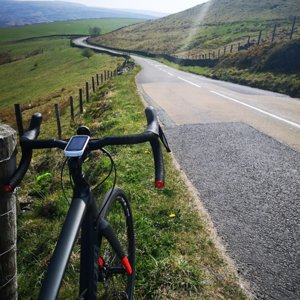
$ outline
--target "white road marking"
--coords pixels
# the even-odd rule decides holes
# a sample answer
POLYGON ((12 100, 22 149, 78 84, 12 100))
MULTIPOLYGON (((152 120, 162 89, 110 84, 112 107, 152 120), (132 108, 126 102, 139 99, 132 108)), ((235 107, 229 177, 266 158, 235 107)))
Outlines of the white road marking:
POLYGON ((210 91, 210 92, 220 96, 221 97, 222 97, 235 102, 252 109, 257 111, 268 116, 276 119, 286 123, 299 129, 300 129, 300 124, 290 121, 278 116, 273 114, 266 111, 253 106, 245 103, 236 99, 230 97, 222 94, 215 91, 210 91))
POLYGON ((179 79, 188 83, 197 87, 201 88, 201 86, 194 83, 181 77, 176 77, 179 79))
POLYGON ((168 75, 173 76, 174 76, 172 73, 168 72, 167 73, 168 75))

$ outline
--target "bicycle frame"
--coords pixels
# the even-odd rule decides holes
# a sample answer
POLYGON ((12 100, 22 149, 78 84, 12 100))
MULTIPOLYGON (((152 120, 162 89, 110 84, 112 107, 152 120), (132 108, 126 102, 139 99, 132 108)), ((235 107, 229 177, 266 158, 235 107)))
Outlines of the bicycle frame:
MULTIPOLYGON (((101 257, 99 260, 100 276, 99 280, 104 279, 101 272, 107 270, 112 273, 126 273, 134 276, 134 266, 132 267, 128 258, 125 254, 111 226, 106 220, 106 215, 105 204, 115 199, 109 199, 114 192, 108 193, 106 197, 103 201, 102 205, 98 210, 88 183, 84 178, 81 167, 84 159, 76 157, 71 157, 68 162, 70 173, 74 182, 73 197, 53 255, 38 298, 43 300, 56 299, 59 291, 69 258, 73 249, 80 229, 82 230, 81 241, 80 284, 80 299, 85 299, 92 300, 96 299, 96 283, 99 275, 98 262, 97 263, 102 236, 107 239, 111 247, 122 263, 115 268, 106 269, 106 267, 101 266, 101 257)), ((109 136, 93 139, 88 142, 87 152, 98 150, 110 145, 131 145, 149 142, 151 146, 154 160, 155 174, 155 188, 162 188, 164 185, 164 166, 159 139, 169 153, 171 151, 161 128, 158 122, 156 111, 153 107, 146 107, 145 112, 147 122, 147 126, 142 133, 120 136, 109 136)), ((52 139, 37 139, 39 134, 42 117, 41 113, 37 113, 32 116, 29 127, 20 138, 20 143, 22 152, 22 156, 17 169, 2 187, 3 191, 7 193, 12 193, 16 187, 20 184, 26 173, 30 165, 33 149, 65 149, 68 140, 52 139)), ((89 128, 82 126, 77 129, 77 135, 89 134, 89 128)))
POLYGON ((66 268, 80 229, 81 227, 81 244, 80 267, 80 287, 79 291, 80 299, 96 299, 96 287, 92 286, 97 282, 98 277, 97 266, 97 258, 99 254, 100 242, 100 236, 102 235, 106 237, 117 254, 120 258, 124 253, 121 246, 114 233, 109 223, 101 218, 97 220, 98 210, 88 183, 84 178, 81 168, 82 163, 80 158, 71 158, 69 161, 69 167, 74 182, 73 195, 72 201, 60 234, 52 257, 39 295, 39 299, 44 300, 56 299, 59 291, 66 268))

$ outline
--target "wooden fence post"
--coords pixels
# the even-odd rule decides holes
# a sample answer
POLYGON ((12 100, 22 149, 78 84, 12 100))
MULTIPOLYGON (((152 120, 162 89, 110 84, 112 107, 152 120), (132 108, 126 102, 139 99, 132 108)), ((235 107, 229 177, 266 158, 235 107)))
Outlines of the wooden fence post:
POLYGON ((23 125, 21 109, 20 104, 15 104, 15 112, 16 120, 18 131, 20 136, 22 136, 24 132, 23 125))
POLYGON ((96 74, 96 81, 98 87, 99 85, 99 74, 96 74))
POLYGON ((89 84, 90 83, 86 82, 86 101, 89 102, 89 84))
POLYGON ((261 38, 262 34, 262 30, 261 32, 260 30, 258 39, 257 44, 258 45, 260 45, 261 38))
POLYGON ((102 85, 103 81, 103 73, 101 73, 100 77, 101 79, 100 81, 102 85))
POLYGON ((274 27, 272 35, 272 44, 274 42, 276 33, 277 24, 275 24, 274 27))
POLYGON ((94 94, 95 92, 95 80, 93 76, 92 78, 92 88, 94 94))
POLYGON ((79 92, 79 98, 80 112, 82 115, 83 111, 83 91, 80 87, 79 92))
POLYGON ((61 126, 60 117, 58 104, 55 104, 54 107, 55 109, 55 113, 57 125, 58 138, 61 139, 62 137, 62 133, 61 126))
POLYGON ((17 227, 16 222, 17 217, 16 212, 16 195, 12 192, 5 193, 2 189, 2 184, 8 180, 16 169, 16 133, 12 128, 7 125, 1 124, 0 127, 0 180, 1 184, 0 193, 0 226, 1 230, 0 239, 0 299, 12 299, 14 300, 18 298, 17 291, 17 271, 16 248, 17 233, 16 232, 17 227))
POLYGON ((69 98, 70 104, 71 114, 70 112, 71 118, 71 120, 74 121, 74 103, 73 98, 71 95, 69 98))
POLYGON ((104 81, 106 81, 107 80, 106 69, 104 72, 104 81))
POLYGON ((296 15, 293 20, 292 28, 291 31, 290 36, 290 40, 292 40, 292 37, 294 32, 296 21, 296 15))

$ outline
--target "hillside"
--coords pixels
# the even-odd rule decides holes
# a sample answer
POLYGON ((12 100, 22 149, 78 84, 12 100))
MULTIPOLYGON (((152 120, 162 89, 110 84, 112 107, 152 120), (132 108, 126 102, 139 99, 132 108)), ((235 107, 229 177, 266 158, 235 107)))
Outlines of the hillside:
POLYGON ((122 27, 134 24, 145 21, 144 19, 116 18, 103 18, 101 19, 90 19, 72 20, 56 22, 37 24, 27 25, 23 26, 5 27, 0 28, 0 52, 3 51, 3 45, 1 45, 2 42, 13 41, 31 38, 36 37, 52 35, 74 35, 78 34, 85 35, 89 35, 89 27, 100 27, 102 33, 107 33, 122 27))
POLYGON ((271 33, 275 22, 280 24, 279 30, 284 31, 287 25, 290 29, 293 16, 300 17, 300 11, 299 0, 255 0, 251 1, 243 0, 212 0, 208 2, 194 7, 179 13, 175 14, 156 20, 152 20, 141 24, 130 26, 100 37, 93 41, 106 46, 128 49, 137 49, 157 53, 176 54, 183 55, 192 50, 194 54, 204 49, 212 50, 229 44, 235 42, 245 41, 248 36, 255 38, 261 29, 265 35, 271 33))
POLYGON ((98 18, 128 18, 151 19, 157 18, 156 16, 146 13, 141 13, 130 11, 124 11, 113 9, 90 7, 84 5, 59 1, 28 1, 24 2, 18 1, 1 1, 0 12, 0 27, 4 27, 25 25, 37 23, 44 23, 67 20, 98 18))

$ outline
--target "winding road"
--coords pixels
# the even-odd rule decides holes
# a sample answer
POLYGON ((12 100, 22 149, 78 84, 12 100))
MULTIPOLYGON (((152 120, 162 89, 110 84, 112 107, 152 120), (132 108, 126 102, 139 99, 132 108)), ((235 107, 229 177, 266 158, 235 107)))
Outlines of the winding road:
MULTIPOLYGON (((137 85, 145 101, 157 108, 176 159, 190 181, 197 190, 201 202, 209 214, 220 237, 227 250, 227 254, 233 259, 241 277, 248 282, 257 299, 300 299, 300 99, 294 99, 284 95, 211 79, 176 70, 160 63, 149 59, 133 56, 137 63, 143 67, 137 78, 137 85)), ((85 44, 83 39, 76 39, 77 43, 85 44)))

